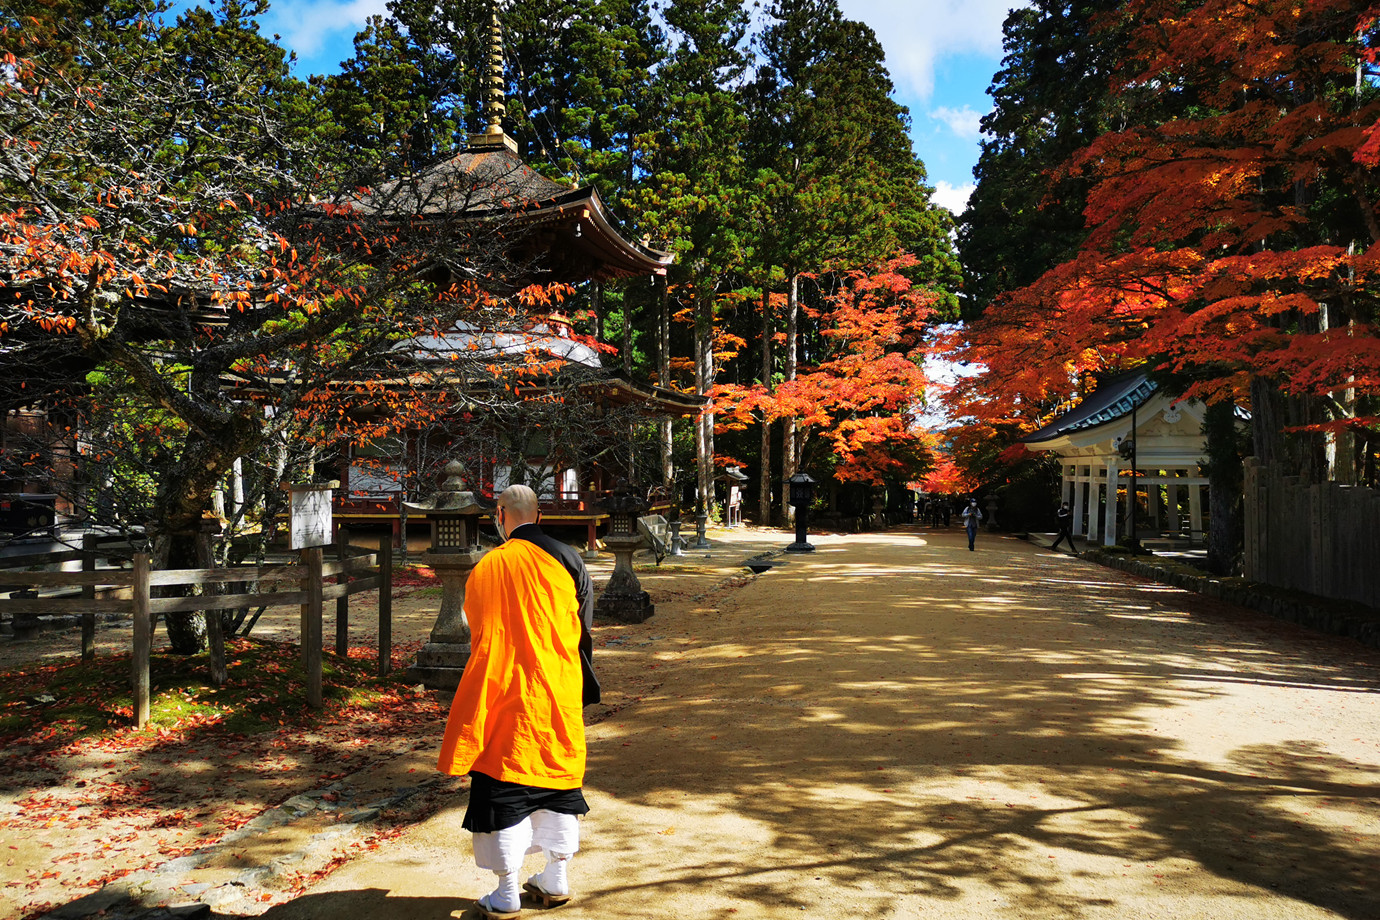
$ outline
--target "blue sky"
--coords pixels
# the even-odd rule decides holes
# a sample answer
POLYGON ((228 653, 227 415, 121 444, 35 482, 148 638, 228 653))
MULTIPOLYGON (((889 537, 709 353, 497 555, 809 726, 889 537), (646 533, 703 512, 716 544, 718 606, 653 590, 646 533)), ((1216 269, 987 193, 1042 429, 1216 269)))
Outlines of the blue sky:
MULTIPOLYGON (((927 167, 937 202, 959 213, 972 187, 972 170, 979 153, 978 119, 991 109, 986 90, 1001 58, 1001 25, 1015 0, 839 0, 846 15, 870 24, 884 46, 898 101, 910 108, 915 149, 927 167)), ((337 71, 339 62, 353 55, 352 38, 369 15, 385 13, 385 0, 278 0, 261 23, 264 32, 280 34, 284 45, 298 54, 297 76, 337 71)))

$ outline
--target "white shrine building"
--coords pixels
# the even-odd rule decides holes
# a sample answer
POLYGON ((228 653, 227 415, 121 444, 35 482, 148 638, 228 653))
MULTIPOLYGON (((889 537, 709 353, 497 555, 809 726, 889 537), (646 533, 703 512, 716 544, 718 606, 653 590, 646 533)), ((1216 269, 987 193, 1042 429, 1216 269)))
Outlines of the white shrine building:
POLYGON ((1135 495, 1137 536, 1176 536, 1200 543, 1204 536, 1207 480, 1199 468, 1206 454, 1202 425, 1205 406, 1194 400, 1177 400, 1161 391, 1143 372, 1131 372, 1104 379, 1096 390, 1074 408, 1022 440, 1029 451, 1055 451, 1063 467, 1061 495, 1072 506, 1074 534, 1111 547, 1122 537, 1130 517, 1128 496, 1135 495), (1128 438, 1135 442, 1135 469, 1133 474, 1128 438))

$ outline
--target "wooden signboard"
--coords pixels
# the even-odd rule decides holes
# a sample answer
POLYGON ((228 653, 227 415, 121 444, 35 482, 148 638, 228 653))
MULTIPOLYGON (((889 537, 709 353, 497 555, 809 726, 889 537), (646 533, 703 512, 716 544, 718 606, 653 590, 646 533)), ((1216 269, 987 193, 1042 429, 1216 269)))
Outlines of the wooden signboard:
POLYGON ((338 482, 315 484, 290 484, 290 549, 295 550, 326 545, 332 541, 332 490, 338 486, 338 482))

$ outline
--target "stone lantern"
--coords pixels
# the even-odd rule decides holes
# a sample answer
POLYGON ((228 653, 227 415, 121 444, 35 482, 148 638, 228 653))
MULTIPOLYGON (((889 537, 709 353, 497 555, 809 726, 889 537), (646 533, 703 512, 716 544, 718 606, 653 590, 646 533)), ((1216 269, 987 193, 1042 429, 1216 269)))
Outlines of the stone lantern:
POLYGON ((627 623, 641 623, 654 614, 654 607, 647 592, 643 590, 633 568, 632 556, 643 540, 637 529, 637 518, 648 510, 646 502, 624 481, 620 481, 611 496, 602 503, 601 508, 609 514, 609 529, 603 543, 615 555, 615 568, 604 591, 597 600, 595 611, 601 617, 627 623))
POLYGON ((997 520, 996 516, 999 502, 999 500, 996 494, 990 494, 984 499, 986 518, 986 526, 988 531, 997 531, 997 520))
POLYGON ((408 674, 430 689, 455 689, 471 652, 471 632, 463 610, 467 577, 484 553, 478 544, 479 518, 486 510, 471 491, 466 491, 460 462, 452 461, 444 469, 446 477, 440 489, 428 503, 405 503, 409 514, 425 514, 431 525, 431 548, 419 560, 434 570, 442 581, 441 607, 427 643, 423 646, 408 674))
POLYGON ((807 531, 809 511, 813 501, 816 481, 805 472, 801 471, 796 473, 785 482, 789 487, 789 502, 795 509, 796 537, 794 542, 785 548, 785 552, 800 553, 814 552, 816 548, 807 541, 807 531))

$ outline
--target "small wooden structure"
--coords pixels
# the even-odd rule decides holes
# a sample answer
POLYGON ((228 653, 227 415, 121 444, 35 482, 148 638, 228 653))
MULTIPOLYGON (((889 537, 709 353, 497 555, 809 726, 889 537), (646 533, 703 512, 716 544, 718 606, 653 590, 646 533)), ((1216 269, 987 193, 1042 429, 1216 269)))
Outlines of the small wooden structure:
POLYGON ((725 526, 730 529, 742 526, 742 511, 743 485, 750 478, 742 472, 740 466, 729 466, 718 478, 726 483, 725 510, 725 526))
POLYGON ((220 610, 252 607, 299 606, 301 613, 301 654, 307 682, 307 704, 316 709, 323 705, 322 671, 324 602, 336 600, 336 654, 346 655, 348 634, 348 596, 368 590, 379 590, 379 640, 378 675, 385 676, 390 670, 392 574, 391 541, 384 539, 377 553, 363 553, 350 546, 316 547, 301 549, 297 563, 180 570, 152 570, 147 552, 134 553, 132 568, 95 569, 95 554, 91 549, 0 559, 0 565, 9 566, 0 576, 6 586, 18 587, 20 596, 0 597, 0 613, 35 616, 80 613, 83 617, 82 658, 93 658, 95 619, 98 614, 127 614, 133 619, 132 672, 135 726, 142 728, 150 718, 150 659, 153 629, 159 614, 205 611, 210 650, 212 682, 222 684, 227 680, 220 610), (220 592, 224 585, 235 593, 209 593, 178 597, 153 597, 153 589, 196 586, 220 592), (23 571, 27 567, 79 559, 84 563, 82 572, 23 571), (28 589, 79 588, 80 596, 36 597, 28 589), (118 596, 96 597, 98 590, 118 596), (326 561, 326 549, 337 558, 326 561), (268 590, 286 584, 288 590, 268 590), (324 584, 332 576, 336 584, 324 584))
POLYGON ((1143 372, 1128 372, 1103 380, 1095 391, 1073 408, 1022 440, 1028 450, 1056 452, 1063 468, 1061 498, 1072 506, 1074 534, 1111 546, 1117 543, 1130 501, 1138 501, 1145 510, 1138 523, 1155 533, 1182 534, 1199 543, 1205 534, 1204 498, 1208 480, 1198 469, 1206 452, 1202 427, 1204 406, 1196 401, 1177 399, 1161 390, 1143 372), (1136 443, 1136 476, 1121 449, 1124 438, 1136 443))

